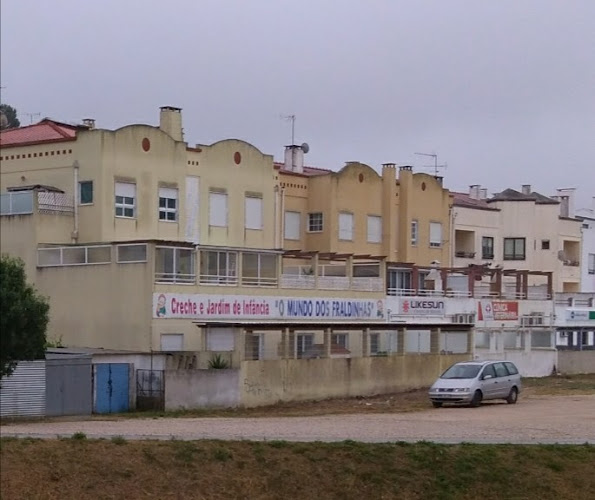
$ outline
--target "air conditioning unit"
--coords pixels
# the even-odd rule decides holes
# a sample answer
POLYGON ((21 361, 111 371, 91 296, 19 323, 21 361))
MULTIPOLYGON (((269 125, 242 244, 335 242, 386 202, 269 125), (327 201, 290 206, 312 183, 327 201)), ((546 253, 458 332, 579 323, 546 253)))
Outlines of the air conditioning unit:
POLYGON ((526 327, 540 327, 545 326, 545 319, 543 315, 529 315, 521 317, 521 326, 526 327))
POLYGON ((466 313, 464 314, 457 314, 453 315, 453 322, 459 324, 473 324, 475 321, 475 314, 473 313, 466 313))

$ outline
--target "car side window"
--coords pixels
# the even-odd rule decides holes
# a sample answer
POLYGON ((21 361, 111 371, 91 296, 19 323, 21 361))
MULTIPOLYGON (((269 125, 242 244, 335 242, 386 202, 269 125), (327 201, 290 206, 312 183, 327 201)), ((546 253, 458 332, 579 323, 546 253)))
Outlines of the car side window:
POLYGON ((492 364, 485 366, 482 376, 484 379, 486 375, 490 375, 493 377, 497 376, 496 375, 495 372, 494 367, 492 364))
POLYGON ((504 377, 509 375, 509 374, 506 368, 503 363, 496 363, 494 366, 495 371, 497 377, 504 377))
POLYGON ((519 373, 516 367, 513 363, 509 362, 505 362, 507 363, 504 363, 508 371, 511 375, 515 375, 519 373))

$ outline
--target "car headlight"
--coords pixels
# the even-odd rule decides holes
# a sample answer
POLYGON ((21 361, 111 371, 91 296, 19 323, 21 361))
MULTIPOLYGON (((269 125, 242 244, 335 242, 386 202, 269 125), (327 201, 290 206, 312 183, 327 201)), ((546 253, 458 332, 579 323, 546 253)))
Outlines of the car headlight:
POLYGON ((457 392, 467 392, 470 390, 467 388, 458 388, 453 391, 457 392))

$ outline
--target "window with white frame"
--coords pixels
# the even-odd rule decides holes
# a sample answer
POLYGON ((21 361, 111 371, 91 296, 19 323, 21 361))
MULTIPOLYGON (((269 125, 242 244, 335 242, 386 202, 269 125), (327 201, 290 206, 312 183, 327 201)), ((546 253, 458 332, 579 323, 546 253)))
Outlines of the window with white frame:
POLYGON ((339 240, 353 241, 354 225, 354 217, 352 213, 342 212, 338 214, 339 228, 339 240))
POLYGON ((588 274, 595 274, 595 254, 590 253, 589 255, 588 253, 588 274))
POLYGON ((319 212, 314 213, 308 213, 308 232, 323 232, 323 214, 319 212))
POLYGON ((382 239, 382 217, 373 215, 368 215, 367 220, 367 243, 380 243, 382 239))
POLYGON ((246 194, 245 201, 245 229, 262 230, 263 228, 263 200, 261 195, 246 194))
POLYGON ((115 217, 134 218, 136 215, 136 184, 127 182, 115 182, 115 217))
POLYGON ((156 247, 155 260, 155 278, 156 282, 174 283, 195 283, 195 269, 194 262, 195 254, 192 249, 169 247, 156 247))
POLYGON ((331 336, 331 344, 333 344, 343 348, 346 349, 348 348, 348 335, 345 333, 333 333, 331 336))
POLYGON ((231 251, 211 251, 201 250, 200 273, 200 282, 204 284, 237 285, 237 252, 231 251))
POLYGON ((289 211, 285 211, 284 218, 284 238, 290 240, 299 240, 301 232, 301 215, 299 212, 289 211))
POLYGON ((249 286, 277 286, 277 255, 268 253, 258 253, 246 252, 242 254, 242 284, 249 286))
POLYGON ((210 191, 209 196, 209 225, 219 227, 227 227, 228 221, 228 196, 226 192, 222 191, 210 191))
POLYGON ((412 220, 411 223, 411 245, 415 247, 418 243, 418 221, 416 220, 412 220))
POLYGON ((429 246, 437 248, 442 246, 442 224, 437 222, 430 222, 430 231, 429 246))
POLYGON ((173 222, 177 221, 178 199, 178 189, 173 188, 159 187, 159 221, 169 221, 173 222))
POLYGON ((123 245, 117 245, 117 263, 138 263, 147 261, 147 244, 125 244, 123 245))
POLYGON ((295 337, 296 344, 295 349, 297 359, 303 358, 305 353, 312 348, 313 344, 313 334, 297 334, 295 337))

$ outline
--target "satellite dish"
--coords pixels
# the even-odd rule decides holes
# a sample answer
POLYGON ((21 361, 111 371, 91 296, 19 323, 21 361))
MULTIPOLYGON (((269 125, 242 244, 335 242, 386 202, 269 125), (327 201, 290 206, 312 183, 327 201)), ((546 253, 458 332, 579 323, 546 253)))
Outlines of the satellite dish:
POLYGON ((561 250, 559 251, 558 252, 558 259, 562 261, 566 261, 567 260, 566 255, 564 251, 565 250, 561 250))
POLYGON ((310 148, 308 144, 306 143, 302 143, 301 148, 305 154, 309 152, 310 148))

